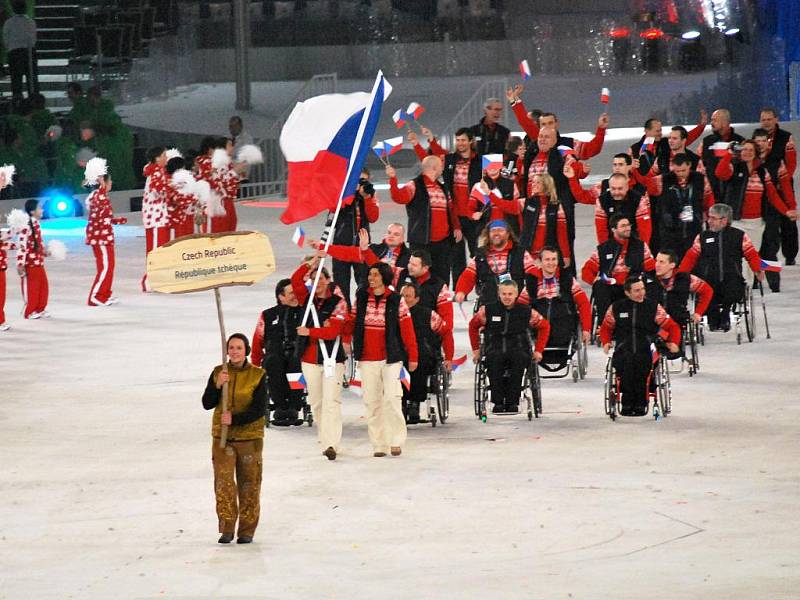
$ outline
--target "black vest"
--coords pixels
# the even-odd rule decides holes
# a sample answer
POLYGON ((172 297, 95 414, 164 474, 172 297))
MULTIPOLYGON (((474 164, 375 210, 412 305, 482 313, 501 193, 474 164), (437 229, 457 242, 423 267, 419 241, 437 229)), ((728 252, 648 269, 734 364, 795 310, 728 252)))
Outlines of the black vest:
POLYGON ((655 321, 657 309, 657 303, 647 298, 642 302, 638 303, 626 297, 617 301, 612 304, 612 309, 615 321, 614 333, 613 337, 616 343, 616 352, 642 353, 649 352, 650 344, 656 337, 660 328, 655 321))
MULTIPOLYGON (((314 304, 316 308, 320 326, 330 318, 337 305, 343 299, 336 294, 331 294, 331 296, 323 300, 314 298, 314 304)), ((309 341, 309 336, 297 336, 296 340, 297 352, 297 356, 301 359, 306 349, 309 341)), ((335 359, 337 363, 345 362, 346 358, 341 343, 339 343, 335 359)), ((320 340, 325 346, 330 357, 337 340, 320 340)), ((317 353, 317 364, 322 364, 323 360, 321 351, 317 353)), ((309 327, 315 327, 312 317, 309 317, 309 327)), ((305 311, 305 305, 301 310, 301 318, 305 311)))
MULTIPOLYGON (((733 220, 738 220, 742 218, 742 210, 746 193, 748 181, 751 173, 745 162, 738 160, 732 161, 733 175, 729 180, 721 182, 722 196, 722 202, 729 205, 733 212, 733 220)), ((755 169, 764 184, 765 179, 763 166, 760 166, 755 169)), ((766 197, 766 189, 763 196, 766 197)))
MULTIPOLYGON (((533 297, 532 306, 547 319, 551 327, 547 345, 555 347, 567 346, 576 330, 577 326, 577 309, 572 295, 573 277, 570 273, 561 271, 558 279, 559 289, 559 296, 555 298, 539 298, 533 297)), ((532 277, 532 288, 538 291, 539 281, 538 277, 532 277)))
POLYGON ((657 200, 660 208, 659 213, 659 226, 661 248, 670 248, 676 251, 691 244, 695 237, 702 230, 703 216, 703 198, 705 182, 703 174, 690 172, 687 188, 681 188, 674 173, 670 172, 663 176, 663 191, 657 200), (684 221, 680 218, 685 207, 691 207, 692 221, 684 221))
MULTIPOLYGON (((548 165, 547 172, 554 180, 559 200, 564 209, 567 221, 568 236, 571 244, 575 237, 574 209, 575 201, 570 188, 569 182, 563 173, 564 159, 555 147, 548 152, 548 165)), ((524 184, 524 194, 527 198, 528 182, 530 167, 534 159, 539 153, 538 143, 534 142, 527 149, 524 158, 523 180, 524 184)))
POLYGON ((509 129, 498 123, 493 130, 485 126, 485 117, 482 117, 479 123, 470 128, 475 138, 475 150, 478 155, 489 154, 503 154, 510 134, 509 129))
POLYGON ((664 307, 671 318, 681 325, 687 324, 689 318, 688 301, 690 292, 691 276, 686 273, 676 273, 675 275, 672 289, 668 291, 655 275, 647 277, 645 281, 646 289, 646 297, 664 307))
POLYGON ((667 139, 663 137, 655 144, 654 152, 649 151, 641 152, 646 135, 643 135, 638 142, 634 143, 631 147, 631 152, 633 157, 638 157, 640 161, 640 173, 646 175, 652 168, 655 163, 658 163, 659 172, 663 174, 669 172, 669 163, 671 151, 667 139))
POLYGON ((529 323, 532 310, 530 306, 515 304, 509 310, 499 301, 485 305, 486 324, 484 331, 484 354, 495 353, 499 352, 504 354, 511 351, 521 351, 530 352, 529 331, 529 323))
MULTIPOLYGON (((625 197, 622 201, 615 201, 608 190, 604 190, 599 199, 600 204, 607 217, 607 231, 610 238, 612 235, 610 221, 613 215, 621 215, 627 218, 631 225, 632 233, 638 236, 638 225, 636 215, 644 190, 634 187, 628 191, 625 197)), ((607 184, 607 179, 603 183, 607 184)))
MULTIPOLYGON (((541 208, 540 196, 526 199, 523 211, 523 227, 520 239, 520 246, 531 252, 536 235, 536 231, 538 227, 541 208)), ((559 205, 555 205, 547 202, 545 206, 545 213, 546 225, 544 245, 559 247, 557 232, 559 205)), ((560 249, 562 254, 565 249, 560 249)))
POLYGON ((729 226, 718 232, 714 232, 709 229, 700 234, 701 254, 693 273, 711 284, 718 283, 724 280, 733 281, 742 281, 742 261, 743 257, 742 246, 745 231, 729 226))
POLYGON ((358 233, 359 226, 357 222, 360 221, 360 228, 366 229, 369 233, 369 222, 366 215, 365 208, 365 201, 361 194, 356 193, 351 204, 342 206, 339 213, 333 238, 333 243, 339 245, 353 246, 359 244, 358 233))
MULTIPOLYGON (((405 206, 408 218, 408 229, 407 240, 413 244, 430 244, 431 216, 430 200, 423 175, 419 175, 414 179, 415 187, 415 194, 410 203, 405 206)), ((445 188, 438 180, 435 184, 441 188, 447 199, 447 215, 451 235, 455 225, 451 221, 450 205, 452 201, 445 188)))
POLYGON ((261 312, 264 324, 263 349, 265 356, 275 354, 287 357, 294 353, 297 335, 296 330, 302 322, 303 308, 299 306, 295 307, 279 304, 261 312))
POLYGON ((773 136, 771 149, 769 154, 766 159, 766 164, 774 163, 778 166, 785 161, 786 147, 791 135, 788 131, 780 129, 780 127, 776 126, 776 130, 773 136))
MULTIPOLYGON (((613 236, 605 242, 597 247, 600 266, 600 273, 605 273, 607 276, 611 276, 619 255, 622 250, 622 245, 617 242, 613 236)), ((644 263, 644 242, 635 238, 629 238, 627 252, 625 258, 625 264, 629 270, 629 276, 634 276, 644 272, 643 261, 644 263)))
POLYGON ((403 270, 398 279, 398 291, 406 283, 417 283, 419 287, 419 292, 420 304, 436 311, 438 304, 438 298, 445 283, 442 279, 434 275, 429 270, 429 276, 424 283, 420 284, 418 280, 410 275, 407 270, 403 270))
MULTIPOLYGON (((401 250, 394 263, 394 266, 401 269, 405 269, 407 267, 410 256, 410 251, 407 246, 403 243, 401 250)), ((376 244, 370 244, 370 248, 375 255, 382 261, 389 251, 387 244, 384 241, 376 244)))
MULTIPOLYGON (((515 186, 514 180, 501 174, 495 181, 487 176, 483 176, 483 180, 491 190, 497 189, 501 193, 503 200, 513 200, 514 196, 515 186)), ((517 236, 520 232, 518 215, 504 212, 504 218, 517 236)), ((478 223, 478 230, 482 230, 488 223, 492 212, 488 209, 478 223)))
MULTIPOLYGON (((385 329, 386 363, 402 362, 407 358, 400 334, 399 316, 400 294, 390 293, 388 288, 379 301, 385 303, 385 329)), ((356 322, 353 337, 353 352, 356 360, 360 360, 363 351, 366 308, 370 297, 369 289, 361 289, 356 292, 356 322)))
MULTIPOLYGON (((451 198, 454 198, 454 181, 456 165, 463 158, 459 155, 455 153, 450 153, 445 156, 444 161, 444 167, 442 175, 444 186, 451 198)), ((468 175, 468 193, 476 183, 480 181, 482 174, 482 159, 480 155, 476 154, 469 160, 468 175)))
MULTIPOLYGON (((709 181, 716 202, 723 202, 722 181, 717 178, 715 174, 715 170, 721 158, 715 156, 711 146, 718 142, 723 141, 718 133, 713 133, 702 139, 702 146, 703 150, 701 158, 704 164, 706 175, 709 181)), ((742 136, 734 132, 733 128, 731 128, 731 136, 729 141, 737 144, 745 140, 742 136)))
POLYGON ((431 315, 433 310, 419 302, 419 303, 409 309, 413 323, 416 337, 419 357, 420 362, 425 361, 431 363, 435 361, 437 356, 441 355, 441 344, 439 336, 431 329, 431 315))
POLYGON ((517 284, 520 293, 526 284, 526 275, 524 269, 524 259, 525 249, 519 244, 512 246, 508 254, 505 273, 496 274, 492 269, 486 251, 483 247, 477 251, 474 258, 476 271, 477 289, 480 298, 481 304, 496 302, 498 297, 497 287, 502 275, 508 274, 517 284))

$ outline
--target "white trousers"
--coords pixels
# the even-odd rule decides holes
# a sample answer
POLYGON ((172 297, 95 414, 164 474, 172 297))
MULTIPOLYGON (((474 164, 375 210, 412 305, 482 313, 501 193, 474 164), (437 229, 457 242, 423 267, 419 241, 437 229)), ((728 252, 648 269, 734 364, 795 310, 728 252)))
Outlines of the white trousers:
MULTIPOLYGON (((748 236, 751 240, 757 252, 760 252, 760 248, 762 240, 765 224, 762 218, 758 218, 756 219, 744 219, 732 222, 733 226, 742 229, 748 236)), ((749 272, 753 275, 748 262, 747 267, 749 272)), ((752 282, 752 277, 748 280, 748 284, 752 282)))
POLYGON ((341 390, 344 373, 344 363, 337 363, 333 377, 325 377, 323 365, 302 362, 302 372, 306 381, 308 401, 312 411, 319 441, 323 448, 333 447, 337 452, 342 436, 341 390))
POLYGON ((367 411, 367 421, 369 437, 375 452, 389 452, 391 447, 402 447, 406 441, 407 431, 405 420, 402 410, 402 388, 399 378, 402 362, 388 363, 384 361, 360 361, 359 365, 361 376, 363 396, 367 411))

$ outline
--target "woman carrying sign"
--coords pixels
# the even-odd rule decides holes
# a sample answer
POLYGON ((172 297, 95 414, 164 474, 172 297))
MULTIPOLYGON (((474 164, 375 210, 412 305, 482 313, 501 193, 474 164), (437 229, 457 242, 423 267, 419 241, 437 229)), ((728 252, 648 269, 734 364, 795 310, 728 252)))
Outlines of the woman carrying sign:
POLYGON ((251 350, 247 337, 240 333, 233 333, 227 340, 228 363, 214 368, 202 398, 203 405, 206 410, 214 409, 212 420, 212 457, 215 484, 216 506, 221 536, 217 542, 227 544, 232 541, 238 518, 238 544, 251 543, 259 520, 260 510, 260 492, 262 476, 262 455, 267 397, 267 390, 264 370, 249 363, 246 359, 251 350), (227 413, 222 410, 222 389, 226 382, 229 393, 227 413), (220 447, 222 425, 228 425, 227 441, 224 447, 220 447))

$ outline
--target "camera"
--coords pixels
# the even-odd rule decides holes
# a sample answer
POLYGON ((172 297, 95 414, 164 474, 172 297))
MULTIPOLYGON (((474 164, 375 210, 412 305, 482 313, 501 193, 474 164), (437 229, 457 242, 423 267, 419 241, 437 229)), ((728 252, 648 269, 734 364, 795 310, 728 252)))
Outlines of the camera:
POLYGON ((374 196, 375 190, 374 186, 368 179, 364 178, 359 178, 359 185, 361 188, 363 196, 374 196))

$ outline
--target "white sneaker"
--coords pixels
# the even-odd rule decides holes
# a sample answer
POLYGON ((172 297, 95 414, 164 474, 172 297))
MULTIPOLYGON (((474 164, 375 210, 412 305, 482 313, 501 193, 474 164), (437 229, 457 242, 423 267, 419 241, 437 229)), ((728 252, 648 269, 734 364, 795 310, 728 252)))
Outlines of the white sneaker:
POLYGON ((118 301, 118 299, 116 297, 110 296, 106 303, 108 305, 116 304, 118 301))
POLYGON ((42 318, 50 318, 51 316, 51 314, 46 310, 39 312, 39 316, 42 318))
POLYGON ((31 313, 27 318, 30 320, 40 319, 39 318, 43 315, 39 312, 33 312, 35 313, 31 313))
POLYGON ((0 331, 6 331, 10 329, 10 327, 7 323, 3 322, 4 323, 0 323, 0 331))

